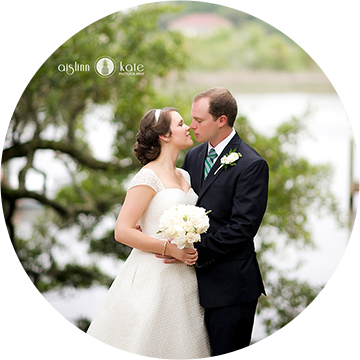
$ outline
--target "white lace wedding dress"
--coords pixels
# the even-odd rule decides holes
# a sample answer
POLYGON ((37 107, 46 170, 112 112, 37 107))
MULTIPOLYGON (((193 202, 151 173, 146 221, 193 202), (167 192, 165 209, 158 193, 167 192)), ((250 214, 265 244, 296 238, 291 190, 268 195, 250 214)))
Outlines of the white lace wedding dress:
MULTIPOLYGON (((132 353, 149 357, 173 359, 191 359, 209 357, 210 353, 208 338, 205 327, 203 309, 199 303, 197 282, 194 268, 181 263, 175 264, 165 264, 153 254, 134 249, 131 253, 110 288, 99 310, 88 329, 88 334, 107 344, 132 353)), ((160 238, 157 234, 159 222, 159 218, 165 210, 176 204, 195 204, 197 200, 197 194, 190 188, 188 193, 176 188, 165 188, 152 170, 147 168, 142 168, 131 181, 130 186, 145 185, 151 186, 157 193, 152 199, 143 215, 139 221, 143 232, 155 238, 160 238)), ((180 168, 186 180, 190 183, 189 174, 180 168)))

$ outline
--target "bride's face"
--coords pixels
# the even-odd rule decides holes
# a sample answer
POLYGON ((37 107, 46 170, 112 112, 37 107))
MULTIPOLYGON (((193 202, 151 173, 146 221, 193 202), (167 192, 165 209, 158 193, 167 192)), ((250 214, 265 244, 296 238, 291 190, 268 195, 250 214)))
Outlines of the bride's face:
POLYGON ((177 146, 181 149, 184 149, 189 147, 192 146, 193 142, 189 131, 189 126, 186 125, 183 120, 181 116, 178 112, 174 111, 170 113, 171 117, 171 123, 170 127, 171 133, 170 139, 172 144, 177 146))

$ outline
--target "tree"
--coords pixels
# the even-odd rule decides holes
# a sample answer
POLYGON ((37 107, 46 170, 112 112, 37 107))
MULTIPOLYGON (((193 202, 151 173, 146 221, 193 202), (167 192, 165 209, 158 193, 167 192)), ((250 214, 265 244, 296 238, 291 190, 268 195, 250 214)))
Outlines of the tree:
POLYGON ((267 32, 265 25, 260 20, 256 22, 250 22, 238 27, 227 29, 222 29, 206 37, 201 37, 192 39, 187 39, 189 49, 193 52, 191 66, 192 70, 205 71, 215 71, 218 69, 223 69, 235 71, 244 70, 264 70, 293 72, 300 71, 315 71, 319 69, 316 64, 303 49, 295 44, 283 34, 279 32, 267 32), (204 57, 204 54, 216 54, 216 56, 210 56, 204 57))
POLYGON ((268 161, 270 172, 268 206, 261 226, 256 239, 258 259, 267 289, 267 297, 261 297, 258 312, 261 316, 266 332, 270 335, 287 324, 305 309, 315 298, 324 286, 314 286, 298 279, 291 274, 302 265, 295 263, 292 267, 283 268, 279 259, 286 256, 289 251, 294 248, 298 250, 315 247, 308 218, 311 209, 316 209, 320 217, 322 212, 328 212, 334 216, 339 225, 344 225, 344 220, 341 216, 336 199, 330 190, 332 171, 330 164, 312 165, 305 159, 298 156, 297 149, 298 138, 306 131, 306 114, 299 118, 294 117, 280 125, 273 136, 265 136, 253 130, 245 117, 240 117, 235 124, 241 134, 242 139, 252 145, 268 161))
MULTIPOLYGON (((122 13, 116 13, 92 24, 68 40, 43 64, 25 90, 14 112, 8 131, 2 159, 3 177, 1 186, 3 206, 10 237, 21 263, 38 290, 44 293, 53 289, 76 288, 88 288, 97 284, 108 286, 113 279, 99 266, 101 258, 108 257, 125 260, 131 249, 114 241, 112 225, 106 226, 107 222, 114 223, 125 194, 126 181, 140 166, 131 153, 139 121, 145 110, 176 104, 180 111, 188 112, 191 96, 175 90, 179 84, 171 78, 173 92, 156 87, 169 76, 186 69, 188 62, 184 42, 180 34, 161 29, 158 25, 159 16, 171 10, 169 5, 150 4, 122 13), (97 159, 93 154, 87 138, 87 116, 93 115, 100 126, 110 123, 114 129, 111 159, 97 159), (19 200, 25 198, 36 200, 45 210, 29 235, 18 233, 14 227, 14 216, 19 200), (69 179, 66 185, 59 186, 54 193, 47 185, 48 172, 38 168, 39 159, 45 154, 51 153, 53 162, 62 165, 69 179), (91 67, 103 55, 115 60, 123 66, 139 63, 144 64, 144 75, 115 74, 107 78, 112 64, 107 60, 101 64, 105 68, 100 77, 85 66, 91 67), (87 248, 90 257, 86 261, 76 258, 61 239, 69 236, 87 248), (17 175, 17 184, 6 177, 7 170, 18 158, 23 160, 22 166, 17 175), (35 170, 43 178, 36 190, 29 188, 28 175, 35 170), (100 110, 107 110, 107 120, 100 110)), ((329 189, 331 170, 327 165, 314 166, 296 155, 296 140, 304 129, 304 119, 293 119, 281 125, 274 136, 265 136, 255 132, 243 116, 235 122, 242 138, 261 153, 270 165, 270 185, 268 209, 256 240, 260 264, 268 290, 268 297, 262 297, 259 309, 269 334, 284 326, 298 314, 316 297, 322 287, 313 287, 291 276, 289 269, 282 269, 268 256, 293 247, 301 248, 313 245, 307 215, 311 206, 328 210, 336 215, 338 211, 335 200, 329 189)), ((78 326, 85 329, 89 321, 82 318, 77 321, 78 326)))
MULTIPOLYGON (((109 285, 110 279, 94 265, 82 266, 75 261, 61 266, 56 259, 55 252, 61 250, 58 233, 61 229, 78 228, 78 240, 88 240, 93 230, 105 216, 115 214, 115 207, 123 201, 125 191, 123 185, 124 180, 139 166, 132 153, 133 143, 139 121, 145 110, 157 106, 161 107, 164 99, 155 97, 155 80, 164 78, 173 72, 181 72, 185 67, 187 56, 182 44, 182 38, 178 33, 161 30, 158 26, 158 19, 161 14, 172 10, 172 6, 150 4, 139 8, 113 14, 90 25, 72 37, 55 51, 39 69, 23 93, 11 120, 2 157, 4 174, 15 159, 23 159, 24 163, 18 174, 18 184, 11 184, 5 175, 1 188, 4 213, 10 237, 21 262, 37 288, 42 292, 62 286, 89 287, 95 282, 109 285), (111 122, 115 132, 112 156, 107 162, 94 157, 86 137, 86 116, 102 108, 110 108, 111 122), (31 238, 25 239, 14 230, 13 218, 19 200, 24 198, 34 199, 48 209, 40 223, 35 227, 31 238), (62 162, 71 180, 54 195, 47 187, 47 174, 36 165, 42 154, 51 152, 54 162, 62 162), (104 55, 115 60, 120 73, 123 67, 133 72, 136 63, 140 63, 141 74, 117 74, 107 78, 110 63, 102 64, 107 70, 99 77, 92 68, 96 60, 104 55), (34 171, 42 175, 42 186, 37 190, 30 189, 26 177, 34 171)), ((104 234, 104 238, 92 243, 92 251, 116 253, 119 258, 125 258, 129 250, 112 242, 112 236, 104 234)))

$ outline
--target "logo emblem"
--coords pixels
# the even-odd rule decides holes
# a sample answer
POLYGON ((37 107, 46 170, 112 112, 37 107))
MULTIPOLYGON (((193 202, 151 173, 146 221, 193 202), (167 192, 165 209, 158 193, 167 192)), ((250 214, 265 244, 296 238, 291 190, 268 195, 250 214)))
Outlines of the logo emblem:
POLYGON ((111 57, 107 56, 102 56, 96 60, 95 65, 94 67, 96 72, 100 77, 107 78, 112 76, 115 72, 116 68, 116 64, 114 60, 111 57))

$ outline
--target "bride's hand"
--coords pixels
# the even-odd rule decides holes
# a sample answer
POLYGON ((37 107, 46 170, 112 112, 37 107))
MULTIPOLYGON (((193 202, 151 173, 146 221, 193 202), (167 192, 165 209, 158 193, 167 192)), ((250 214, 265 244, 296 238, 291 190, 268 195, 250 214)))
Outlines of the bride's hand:
MULTIPOLYGON (((154 254, 156 255, 154 256, 160 259, 163 259, 163 262, 167 264, 178 263, 182 262, 181 261, 169 255, 154 254)), ((168 246, 171 242, 171 240, 168 240, 168 246)))

